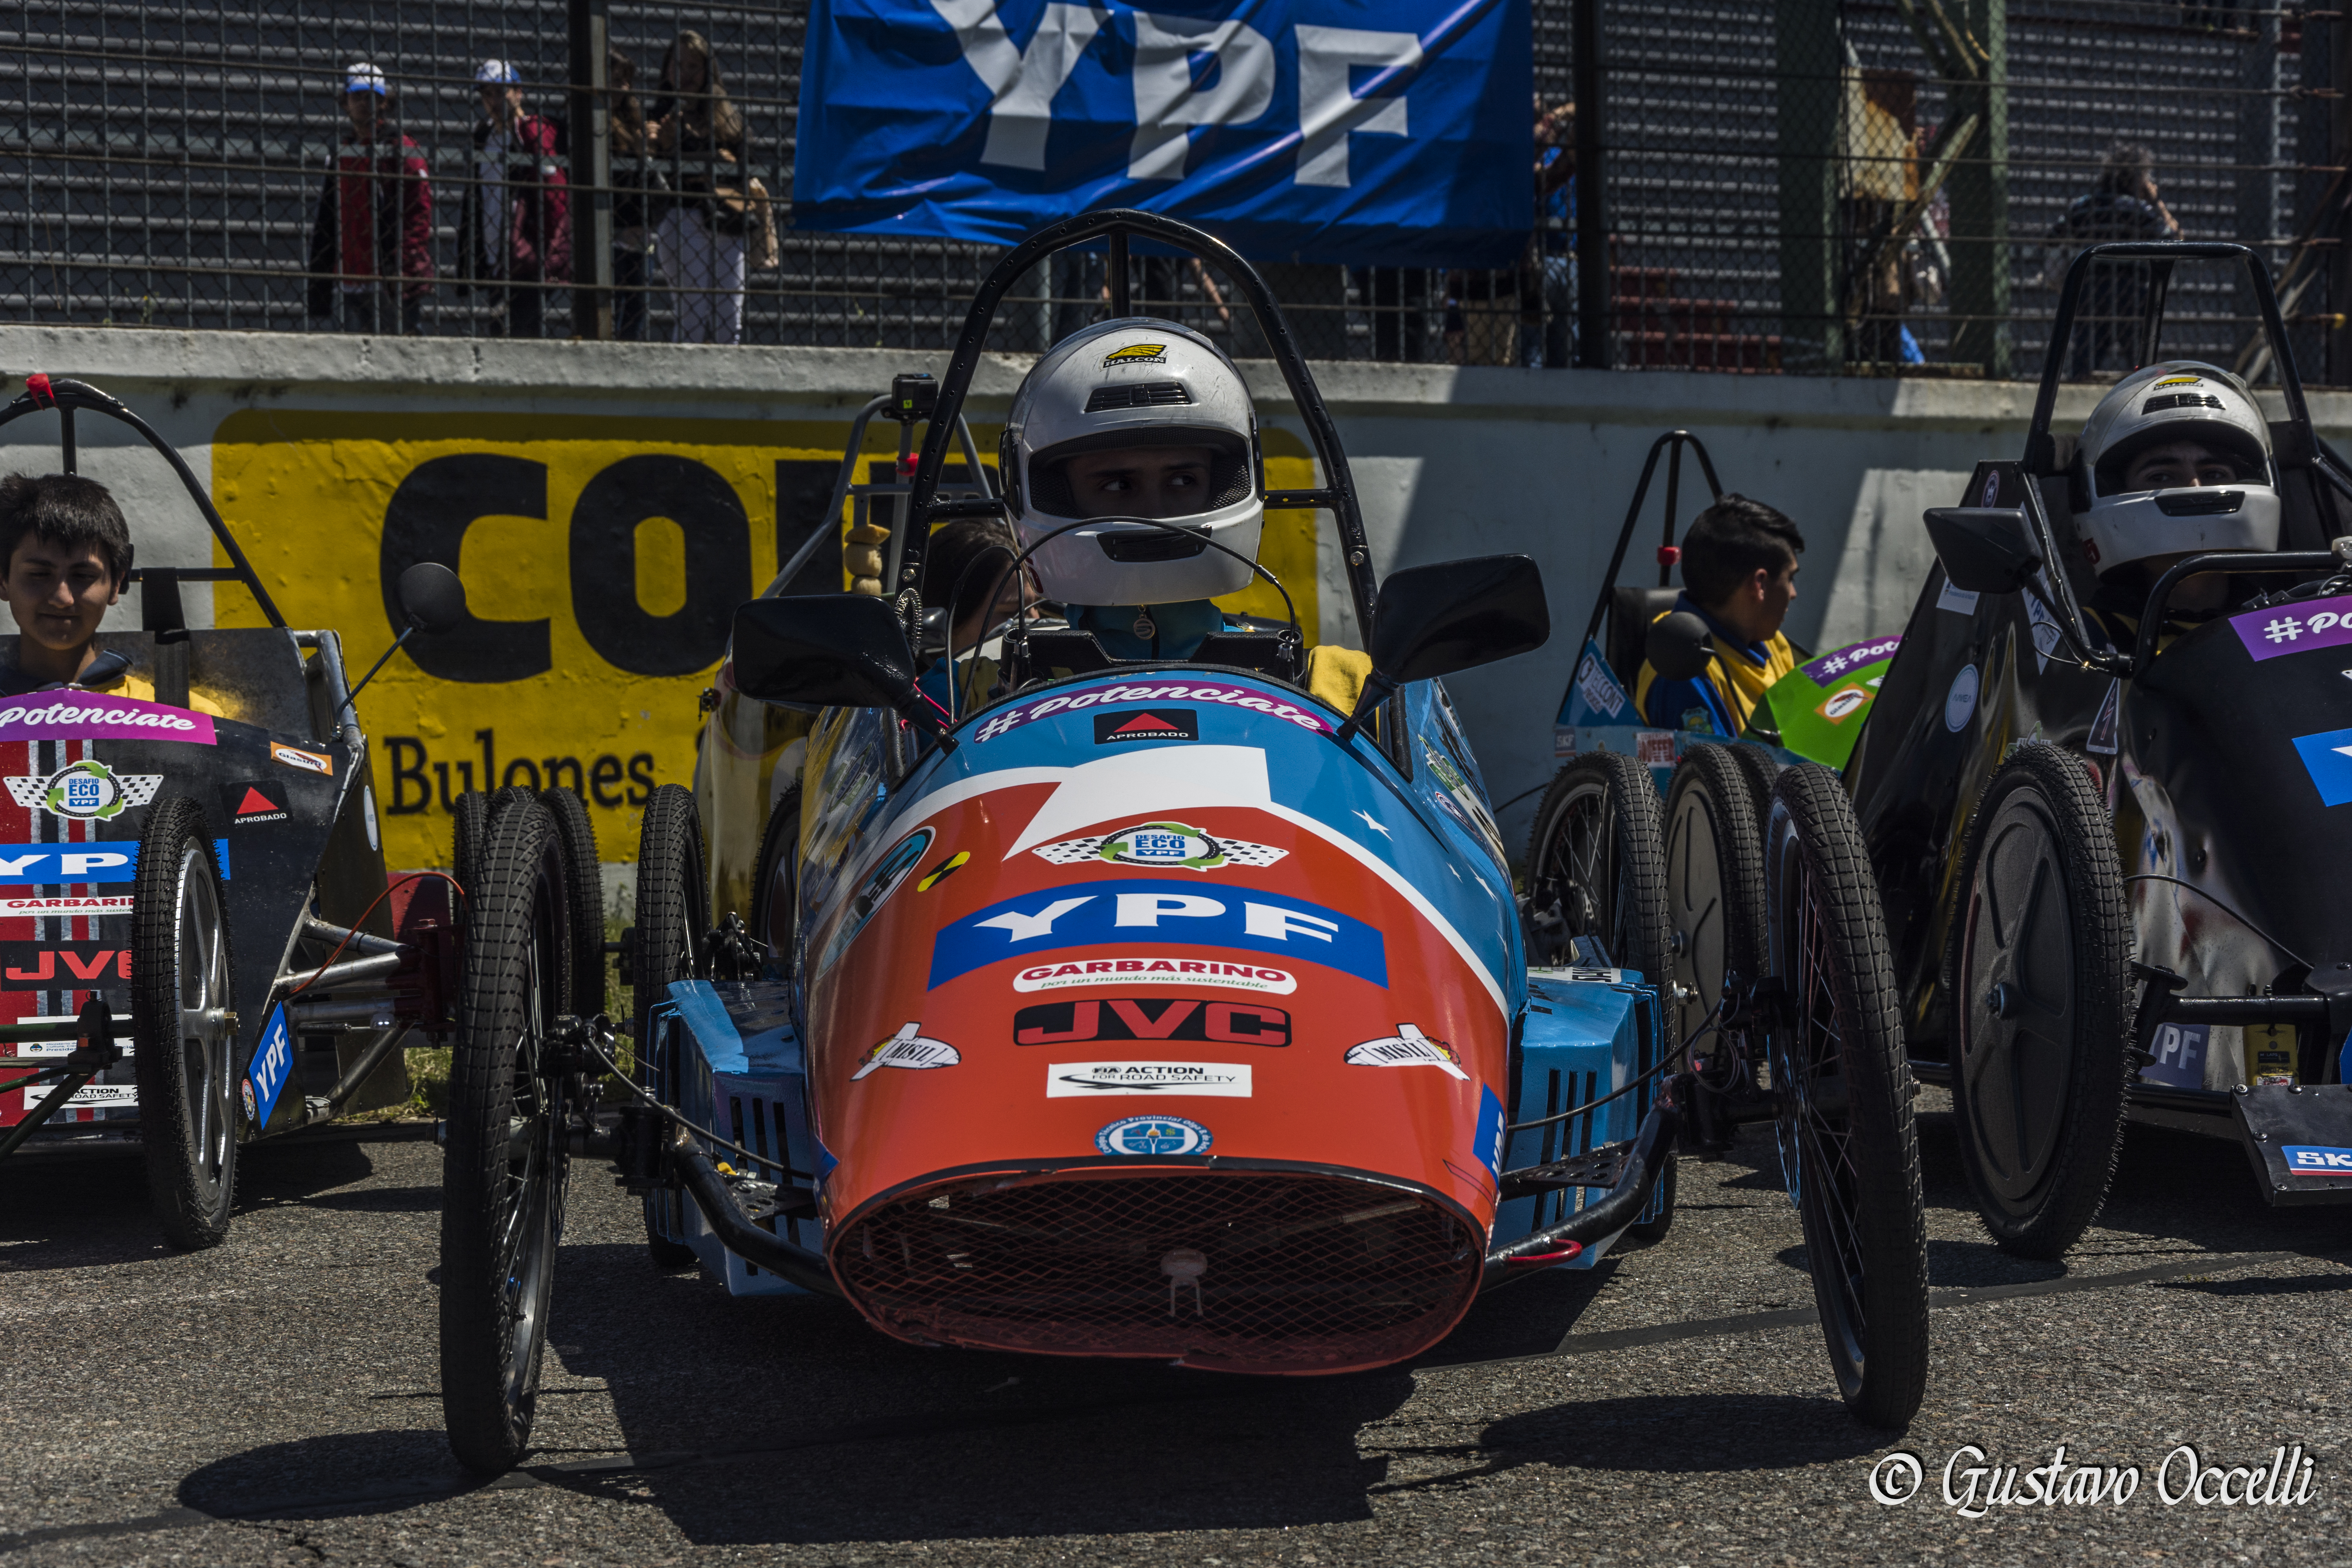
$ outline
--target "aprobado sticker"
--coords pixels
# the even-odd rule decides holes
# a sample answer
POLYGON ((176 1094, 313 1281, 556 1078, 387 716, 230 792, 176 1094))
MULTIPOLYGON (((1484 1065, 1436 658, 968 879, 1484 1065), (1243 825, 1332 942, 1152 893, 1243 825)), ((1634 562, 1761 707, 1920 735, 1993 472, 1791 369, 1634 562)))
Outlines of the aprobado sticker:
POLYGON ((2352 1176, 2352 1149, 2330 1146, 2283 1145, 2282 1152, 2290 1172, 2296 1174, 2352 1176))
POLYGON ((17 805, 70 820, 110 820, 127 810, 149 805, 163 781, 163 774, 116 774, 107 764, 93 758, 70 763, 47 776, 11 776, 6 782, 9 794, 17 805))
POLYGON ((1107 1155, 1160 1157, 1193 1156, 1206 1153, 1213 1142, 1210 1129, 1201 1123, 1181 1117, 1139 1116, 1120 1119, 1103 1127, 1095 1137, 1097 1150, 1107 1155))
POLYGON ((935 939, 928 984, 933 988, 983 966, 1012 958, 1033 967, 1055 950, 1116 943, 1213 947, 1273 953, 1289 960, 1308 960, 1384 987, 1388 984, 1384 938, 1379 929, 1341 911, 1269 891, 1236 894, 1221 886, 1200 891, 1158 880, 1104 879, 1024 894, 983 907, 942 927, 935 939))
POLYGON ((1131 712, 1120 711, 1098 712, 1094 719, 1094 739, 1097 745, 1148 741, 1196 741, 1200 738, 1196 709, 1164 707, 1131 712))
POLYGON ((232 826, 245 826, 287 821, 291 815, 285 787, 262 779, 232 783, 224 788, 224 799, 232 826))
POLYGON ((1291 1039, 1291 1019, 1285 1010, 1263 1005, 1183 998, 1112 998, 1050 1002, 1022 1008, 1014 1015, 1014 1044, 1024 1047, 1117 1041, 1182 1041, 1286 1047, 1291 1039))
POLYGON ((1401 1024, 1395 1036, 1363 1042, 1350 1047, 1343 1058, 1347 1065, 1388 1068, 1435 1066, 1457 1080, 1467 1081, 1469 1075, 1461 1068, 1458 1053, 1446 1042, 1429 1037, 1411 1023, 1401 1024))
POLYGON ((921 1037, 919 1023, 910 1022, 901 1026, 896 1035, 867 1048, 851 1081, 861 1080, 880 1068, 932 1069, 958 1065, 961 1060, 960 1051, 949 1043, 921 1037))
POLYGON ((1154 822, 1136 825, 1105 835, 1072 839, 1039 847, 1032 852, 1055 865, 1069 865, 1097 859, 1119 865, 1209 871, 1231 864, 1255 867, 1271 866, 1287 855, 1288 850, 1243 840, 1220 839, 1189 825, 1174 822, 1154 822))
POLYGON ((1076 987, 1144 983, 1215 987, 1281 994, 1296 992, 1297 977, 1282 969, 1222 961, 1147 955, 1040 964, 1019 972, 1012 983, 1016 993, 1030 993, 1076 987))
POLYGON ((269 750, 273 760, 284 765, 322 775, 331 776, 334 767, 333 760, 328 755, 272 742, 269 750))
POLYGON ((1248 1064, 1179 1062, 1092 1062, 1048 1066, 1047 1099, 1119 1095, 1190 1095, 1208 1097, 1251 1098, 1253 1071, 1248 1064))
POLYGON ((1136 685, 1113 685, 1065 695, 1059 694, 1010 708, 989 718, 974 731, 974 739, 984 743, 1030 722, 1061 713, 1074 713, 1112 704, 1180 702, 1218 704, 1274 718, 1321 733, 1330 733, 1334 726, 1314 711, 1252 687, 1215 680, 1136 685))

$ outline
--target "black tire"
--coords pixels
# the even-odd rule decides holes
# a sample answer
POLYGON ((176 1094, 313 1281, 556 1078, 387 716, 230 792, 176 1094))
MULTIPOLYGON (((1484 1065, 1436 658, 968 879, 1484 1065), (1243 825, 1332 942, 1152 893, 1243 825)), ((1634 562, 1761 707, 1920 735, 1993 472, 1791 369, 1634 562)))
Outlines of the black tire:
POLYGON ((492 812, 490 796, 477 791, 465 791, 457 797, 452 813, 453 822, 452 872, 469 900, 479 870, 482 856, 488 840, 492 812))
POLYGON ((602 871, 593 823, 581 798, 568 788, 557 787, 542 791, 537 799, 547 810, 561 838, 566 868, 571 921, 567 1011, 584 1019, 607 1011, 602 871))
POLYGON ((1765 848, 1770 973, 1782 985, 1780 1010, 1768 1035, 1771 1086, 1780 1101, 1778 1132, 1784 1176, 1801 1217, 1809 1264, 1832 1368, 1849 1409, 1871 1426, 1900 1429, 1914 1416, 1925 1393, 1929 1340, 1922 1181, 1895 984, 1881 906, 1858 826, 1835 773, 1808 763, 1785 769, 1776 781, 1765 848))
MULTIPOLYGON (((637 865, 632 958, 635 1000, 636 1082, 657 1099, 675 1105, 674 1063, 661 1058, 651 1043, 651 1015, 673 981, 708 975, 710 923, 703 844, 694 796, 681 785, 667 784, 654 790, 644 813, 637 865)), ((690 1247, 670 1238, 684 1227, 684 1197, 678 1193, 649 1194, 644 1202, 650 1259, 658 1269, 675 1270, 695 1266, 698 1258, 690 1247)))
POLYGON ((794 971, 797 911, 797 876, 802 801, 802 789, 793 786, 778 802, 763 835, 753 888, 751 930, 754 937, 765 944, 773 973, 787 977, 794 971))
POLYGON ((133 897, 131 1019, 133 1066, 151 1203, 164 1237, 173 1247, 193 1250, 218 1245, 226 1234, 234 1203, 238 1142, 236 1051, 230 938, 212 841, 200 806, 184 796, 155 802, 142 837, 133 897))
POLYGON ((1769 813, 1772 784, 1785 765, 1758 745, 1732 743, 1726 750, 1748 786, 1754 808, 1758 839, 1760 846, 1769 813))
POLYGON ((1600 752, 1576 759, 1558 773, 1537 810, 1527 865, 1530 963, 1550 968, 1571 963, 1572 938, 1598 937, 1613 964, 1654 981, 1668 973, 1670 929, 1666 909, 1664 848, 1658 793, 1647 768, 1621 754, 1600 752))
POLYGON ((563 952, 570 928, 563 847, 546 811, 530 804, 499 811, 482 850, 465 941, 464 999, 450 1076, 441 1240, 440 1347, 445 1421, 451 1446, 462 1463, 480 1472, 501 1473, 520 1461, 531 1431, 568 1173, 568 1142, 562 1080, 542 1066, 546 1033, 563 1008, 563 952))
POLYGON ((1717 1009, 1729 972, 1752 979, 1759 976, 1765 944, 1763 869, 1759 823, 1752 790, 1753 773, 1739 763, 1734 752, 1751 749, 1704 743, 1691 747, 1677 764, 1664 807, 1666 893, 1672 952, 1671 979, 1688 994, 1669 1007, 1672 1047, 1688 1039, 1717 1009))
POLYGON ((2074 1245, 2095 1219, 2111 1186, 2123 1137, 2133 1015, 2129 963, 2135 938, 2116 850, 2103 801, 2079 761, 2053 746, 2035 742, 2019 747, 1988 784, 1970 819, 1963 858, 1962 903, 1953 922, 1946 971, 1951 1018, 1954 1109, 1964 1162, 1984 1225, 2001 1247, 2026 1257, 2055 1259, 2074 1245))

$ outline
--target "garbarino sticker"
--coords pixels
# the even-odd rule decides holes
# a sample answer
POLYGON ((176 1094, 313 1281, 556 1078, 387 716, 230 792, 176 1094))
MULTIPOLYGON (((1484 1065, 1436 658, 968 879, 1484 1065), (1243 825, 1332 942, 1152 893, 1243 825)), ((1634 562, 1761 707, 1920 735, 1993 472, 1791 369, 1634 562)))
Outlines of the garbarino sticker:
POLYGON ((1135 955, 1042 963, 1018 972, 1013 980, 1015 992, 1028 993, 1073 987, 1145 983, 1215 987, 1283 994, 1295 993, 1297 980, 1291 973, 1279 968, 1229 961, 1160 955, 1135 955))

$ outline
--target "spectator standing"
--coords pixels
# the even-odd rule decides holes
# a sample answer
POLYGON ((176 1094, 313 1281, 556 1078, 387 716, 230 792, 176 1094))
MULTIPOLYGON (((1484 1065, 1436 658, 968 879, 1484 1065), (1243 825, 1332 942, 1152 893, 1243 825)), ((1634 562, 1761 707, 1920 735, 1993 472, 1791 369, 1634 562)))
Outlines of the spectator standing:
POLYGON ((679 33, 666 54, 649 135, 653 153, 669 165, 673 191, 655 227, 655 253, 675 300, 672 342, 733 344, 740 340, 747 243, 754 218, 749 185, 745 125, 729 96, 705 37, 691 30, 679 33))
POLYGON ((635 69, 633 59, 616 48, 608 51, 610 152, 613 174, 614 317, 615 337, 623 341, 642 341, 646 335, 647 262, 650 232, 649 196, 663 184, 661 175, 649 161, 648 132, 642 103, 634 89, 635 69))
POLYGON ((541 337, 548 286, 569 282, 572 274, 567 179, 559 159, 560 142, 554 123, 525 109, 519 71, 504 60, 484 60, 475 74, 483 115, 473 129, 473 167, 460 221, 459 243, 467 278, 503 294, 509 337, 541 337))
MULTIPOLYGON (((2074 255, 2088 246, 2120 241, 2179 241, 2181 226, 2161 202, 2152 172, 2153 157, 2145 145, 2117 142, 2105 154, 2095 190, 2074 200, 2051 231, 2052 243, 2042 281, 2045 287, 2060 287, 2074 255)), ((2071 347, 2068 374, 2080 378, 2107 368, 2110 357, 2119 357, 2118 369, 2129 368, 2138 358, 2138 336, 2151 283, 2147 263, 2107 264, 2095 267, 2084 280, 2071 347)))
POLYGON ((346 68, 342 100, 346 118, 335 164, 323 182, 313 228, 307 310, 318 329, 379 334, 420 335, 422 307, 434 278, 432 200, 425 163, 418 148, 395 124, 392 93, 383 71, 372 63, 355 62, 346 68))
POLYGON ((1568 368, 1572 363, 1576 283, 1574 240, 1576 158, 1574 149, 1576 106, 1565 100, 1546 110, 1539 97, 1534 135, 1537 155, 1533 172, 1538 227, 1535 239, 1532 274, 1522 292, 1522 363, 1529 367, 1568 368))

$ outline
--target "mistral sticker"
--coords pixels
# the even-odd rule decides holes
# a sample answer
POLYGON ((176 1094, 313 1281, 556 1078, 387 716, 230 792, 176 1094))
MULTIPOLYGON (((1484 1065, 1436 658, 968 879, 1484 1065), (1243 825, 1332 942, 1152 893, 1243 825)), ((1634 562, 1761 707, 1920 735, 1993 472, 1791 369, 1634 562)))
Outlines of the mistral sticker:
POLYGON ((2297 605, 2285 605, 2231 616, 2231 622, 2253 660, 2262 661, 2293 653, 2352 645, 2352 597, 2341 596, 2297 605))
POLYGON ((206 744, 216 742, 210 716, 138 699, 77 693, 56 698, 45 693, 40 698, 14 700, 0 706, 0 742, 41 740, 89 739, 162 740, 206 744))
POLYGON ((1043 890, 994 903, 944 927, 935 940, 929 984, 933 987, 1008 957, 1036 963, 1035 955, 1106 943, 1224 947, 1273 953, 1322 964, 1386 987, 1385 945, 1380 931, 1343 912, 1277 894, 1175 891, 1164 881, 1120 879, 1085 883, 1072 889, 1043 890))
POLYGON ((1277 719, 1317 732, 1329 732, 1332 727, 1324 718, 1310 710, 1259 689, 1233 683, 1200 681, 1111 686, 1048 697, 1034 702, 1013 706, 988 719, 975 731, 975 739, 985 742, 1034 721, 1064 713, 1087 711, 1111 703, 1183 703, 1214 704, 1277 719))

